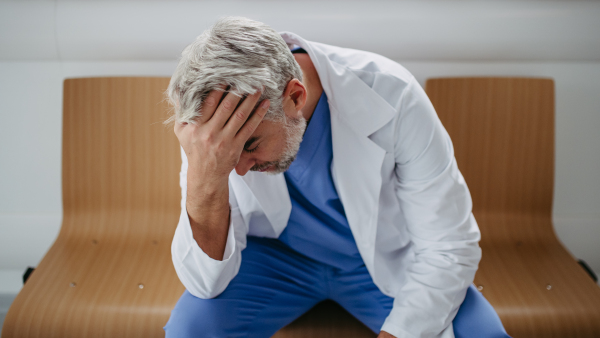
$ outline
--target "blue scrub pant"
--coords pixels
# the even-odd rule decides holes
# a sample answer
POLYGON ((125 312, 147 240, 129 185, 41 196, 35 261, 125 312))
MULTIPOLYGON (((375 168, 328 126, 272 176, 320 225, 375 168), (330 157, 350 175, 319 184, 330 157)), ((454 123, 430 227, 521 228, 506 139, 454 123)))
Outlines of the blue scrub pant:
MULTIPOLYGON (((377 334, 392 308, 393 299, 380 292, 373 282, 365 266, 353 271, 344 271, 311 259, 297 252, 276 239, 248 237, 248 244, 246 249, 242 251, 242 262, 239 273, 234 277, 224 292, 214 299, 200 299, 185 291, 172 311, 171 316, 165 327, 166 337, 213 337, 217 338, 232 337, 269 337, 323 300, 330 299, 336 302, 377 334)), ((487 338, 508 337, 496 312, 483 296, 471 285, 467 292, 466 298, 453 322, 454 331, 457 338, 468 337, 487 338)))

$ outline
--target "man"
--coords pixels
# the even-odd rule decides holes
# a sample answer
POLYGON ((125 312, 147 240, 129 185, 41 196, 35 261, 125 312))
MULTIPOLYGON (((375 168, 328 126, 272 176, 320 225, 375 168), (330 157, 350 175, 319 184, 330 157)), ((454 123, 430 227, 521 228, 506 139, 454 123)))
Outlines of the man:
POLYGON ((243 18, 223 18, 185 49, 167 91, 174 108, 175 132, 182 146, 182 212, 172 245, 173 262, 178 275, 186 289, 165 328, 168 337, 268 337, 324 299, 333 299, 381 337, 490 337, 506 337, 503 327, 493 309, 471 285, 480 258, 479 231, 471 212, 471 197, 454 159, 451 142, 428 99, 412 75, 401 66, 379 55, 309 42, 289 32, 280 35, 264 24, 243 18))

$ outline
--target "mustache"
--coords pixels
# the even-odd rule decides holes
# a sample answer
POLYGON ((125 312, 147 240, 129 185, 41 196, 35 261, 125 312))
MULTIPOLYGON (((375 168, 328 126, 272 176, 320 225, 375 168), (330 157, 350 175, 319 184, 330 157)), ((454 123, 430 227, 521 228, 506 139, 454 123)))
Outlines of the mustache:
POLYGON ((273 161, 253 166, 249 171, 261 171, 271 166, 271 170, 265 173, 272 175, 275 175, 287 171, 296 157, 297 153, 292 154, 288 154, 282 159, 277 161, 273 161))
POLYGON ((250 168, 250 171, 260 171, 265 169, 272 165, 276 164, 278 162, 274 161, 270 161, 272 162, 267 162, 259 165, 255 165, 250 168))

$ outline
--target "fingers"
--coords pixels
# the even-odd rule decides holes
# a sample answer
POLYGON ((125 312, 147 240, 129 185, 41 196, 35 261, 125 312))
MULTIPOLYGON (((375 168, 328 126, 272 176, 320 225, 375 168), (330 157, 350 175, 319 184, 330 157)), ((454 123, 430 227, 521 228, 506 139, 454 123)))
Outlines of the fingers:
POLYGON ((206 122, 212 118, 225 92, 226 86, 221 86, 221 90, 212 90, 204 100, 200 112, 200 116, 197 121, 201 123, 206 122))
POLYGON ((254 132, 266 114, 270 105, 270 100, 263 100, 260 104, 255 110, 254 112, 241 128, 237 134, 236 137, 240 142, 245 143, 250 137, 254 132))
POLYGON ((255 107, 262 93, 258 92, 254 94, 247 96, 241 104, 237 108, 230 117, 225 126, 224 129, 228 134, 233 136, 237 134, 240 129, 248 119, 255 107))
POLYGON ((210 124, 220 129, 223 128, 235 110, 238 104, 242 98, 230 92, 224 96, 210 120, 210 124))

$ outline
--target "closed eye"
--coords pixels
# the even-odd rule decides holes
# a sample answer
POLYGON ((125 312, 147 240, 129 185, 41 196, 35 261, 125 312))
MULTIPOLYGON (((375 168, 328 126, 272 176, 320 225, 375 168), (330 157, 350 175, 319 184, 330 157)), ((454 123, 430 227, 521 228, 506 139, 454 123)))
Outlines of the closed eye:
POLYGON ((244 147, 244 151, 248 153, 252 153, 253 152, 258 148, 258 143, 257 145, 253 147, 253 146, 256 142, 258 139, 258 137, 252 137, 245 143, 244 147))
POLYGON ((244 151, 248 153, 252 153, 256 151, 259 147, 258 145, 252 149, 244 149, 244 151))

